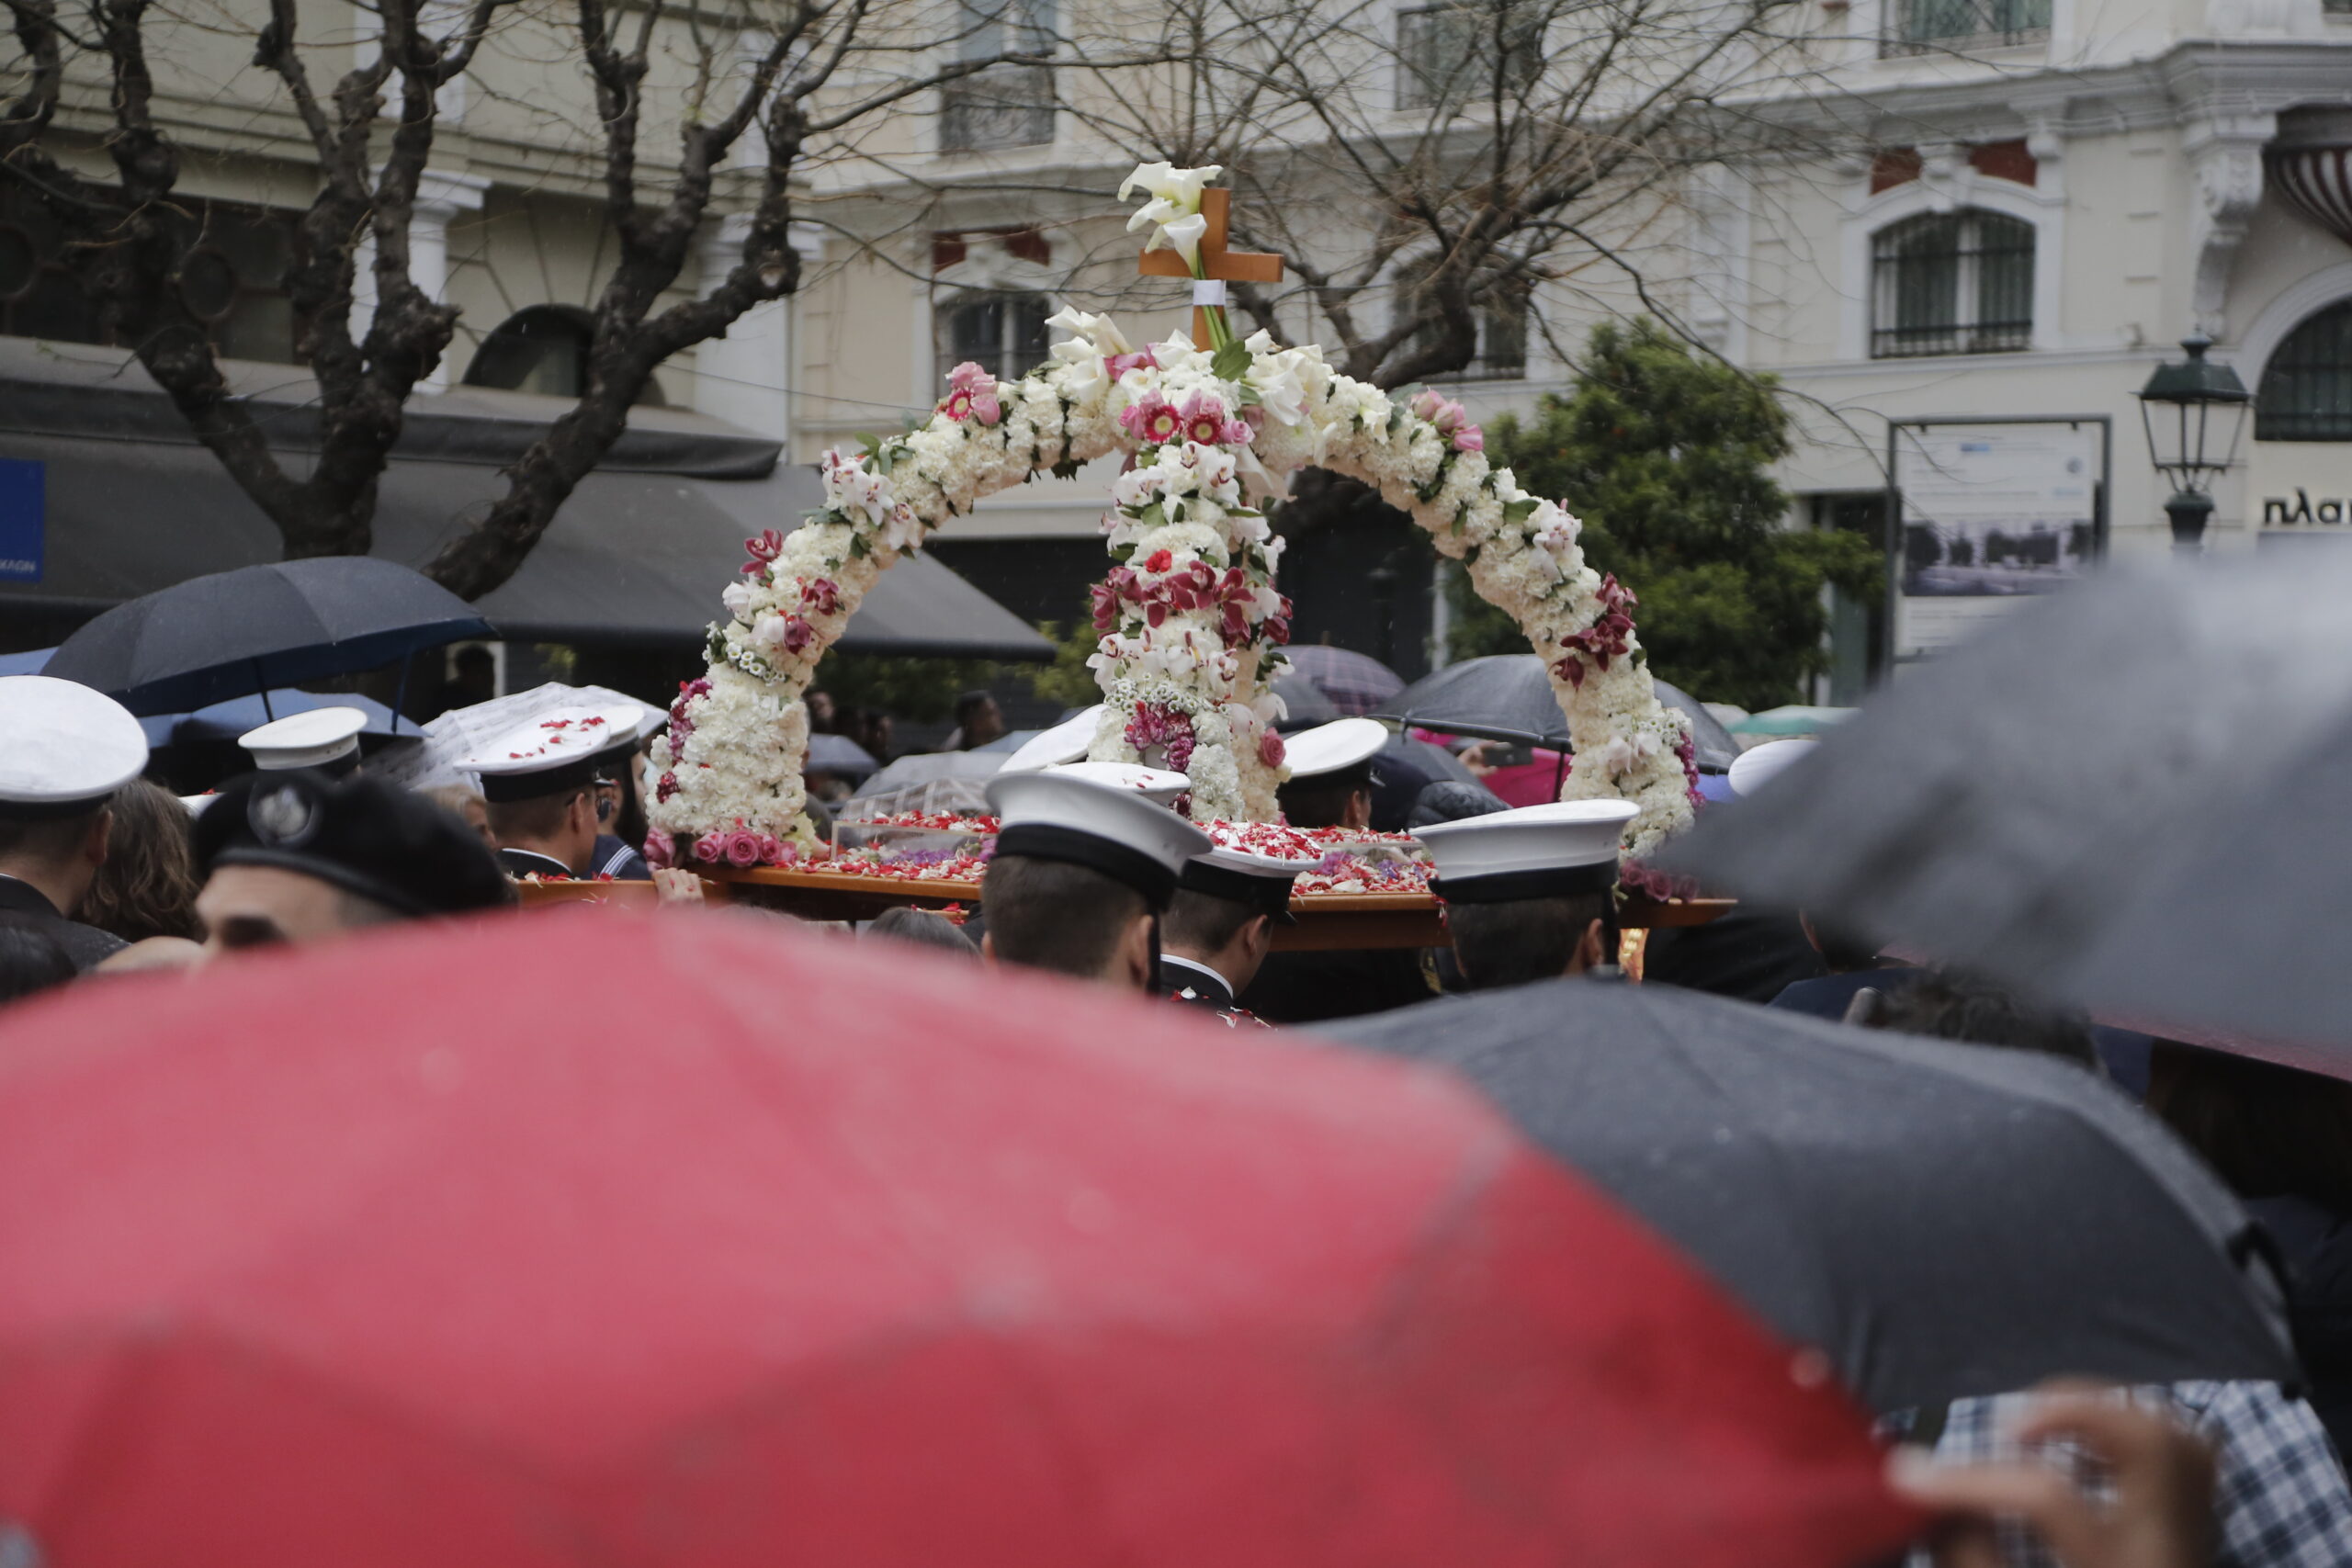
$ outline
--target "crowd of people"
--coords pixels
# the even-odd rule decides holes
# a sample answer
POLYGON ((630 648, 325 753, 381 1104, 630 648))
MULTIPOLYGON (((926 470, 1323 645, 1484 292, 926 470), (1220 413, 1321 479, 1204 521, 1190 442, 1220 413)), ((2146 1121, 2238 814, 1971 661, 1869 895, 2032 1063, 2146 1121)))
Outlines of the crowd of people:
MULTIPOLYGON (((2352 1562, 2352 1496, 2339 1456, 2352 1442, 2352 1087, 2334 1079, 2106 1028, 2031 1004, 1971 976, 1902 963, 1799 911, 1745 908, 1711 927, 1652 934, 1646 984, 1683 984, 1817 1017, 2061 1059, 2141 1099, 2262 1218, 2281 1255, 2304 1387, 2209 1382, 2132 1391, 2023 1390, 1889 1416, 1896 1486, 1944 1521, 1924 1550, 1949 1564, 2064 1562, 2073 1568, 2301 1568, 2352 1562)), ((248 949, 325 942, 388 924, 508 909, 522 878, 656 879, 677 900, 698 897, 692 876, 650 870, 643 857, 637 716, 590 703, 539 713, 464 760, 473 784, 415 792, 377 776, 362 758, 350 710, 321 709, 266 726, 245 738, 252 771, 190 802, 147 782, 148 748, 136 719, 98 692, 43 677, 0 678, 0 1003, 133 971, 226 962, 248 949)), ((1586 800, 1429 819, 1419 827, 1452 944, 1442 951, 1277 952, 1299 863, 1219 846, 1170 807, 1182 776, 1100 766, 1001 773, 986 788, 1001 827, 972 921, 907 907, 868 921, 856 938, 921 965, 944 953, 1165 999, 1239 1031, 1575 977, 1619 982, 1619 846, 1631 804, 1586 800)), ((1295 826, 1363 827, 1370 821, 1378 739, 1356 728, 1295 749, 1281 807, 1295 826)), ((995 704, 978 693, 959 708, 953 745, 968 748, 1003 733, 995 704)))

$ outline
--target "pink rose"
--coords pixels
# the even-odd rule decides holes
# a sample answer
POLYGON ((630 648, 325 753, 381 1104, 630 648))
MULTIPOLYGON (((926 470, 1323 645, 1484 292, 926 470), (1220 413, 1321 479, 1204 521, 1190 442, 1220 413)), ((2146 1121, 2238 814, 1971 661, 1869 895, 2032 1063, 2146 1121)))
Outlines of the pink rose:
POLYGON ((715 832, 702 835, 695 840, 694 851, 696 859, 707 863, 716 863, 725 858, 726 845, 721 836, 715 832))
POLYGON ((1259 744, 1260 759, 1270 770, 1283 767, 1286 755, 1286 748, 1283 737, 1271 727, 1262 731, 1259 744))
POLYGON ((1483 452, 1483 434, 1480 426, 1465 424, 1455 431, 1453 440, 1453 449, 1463 452, 1483 452))
POLYGON ((656 829, 649 833, 641 851, 650 869, 673 869, 674 844, 672 835, 656 829))
POLYGON ((747 869, 760 863, 762 853, 760 835, 745 829, 739 829, 725 836, 724 852, 729 863, 740 869, 747 869))

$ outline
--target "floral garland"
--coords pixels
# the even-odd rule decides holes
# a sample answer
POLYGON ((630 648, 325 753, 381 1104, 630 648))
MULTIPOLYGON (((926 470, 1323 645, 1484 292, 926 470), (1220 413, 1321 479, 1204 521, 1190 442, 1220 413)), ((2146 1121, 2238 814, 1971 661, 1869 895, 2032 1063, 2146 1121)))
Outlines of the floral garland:
POLYGON ((1107 701, 1089 757, 1170 767, 1193 780, 1187 809, 1195 819, 1272 820, 1284 757, 1270 686, 1291 608, 1272 584, 1282 548, 1261 507, 1299 467, 1318 465, 1361 479, 1415 518, 1487 600, 1510 613, 1549 663, 1577 761, 1563 797, 1623 796, 1638 805, 1627 848, 1641 855, 1690 819, 1688 722, 1657 703, 1633 633, 1633 594, 1584 565, 1577 519, 1487 463, 1481 434, 1455 402, 1425 389, 1392 394, 1330 370, 1317 347, 1278 348, 1263 332, 1213 352, 1182 335, 1136 350, 1106 317, 1064 310, 1049 362, 1012 382, 963 364, 928 423, 823 460, 824 505, 797 531, 750 540, 743 578, 722 595, 731 619, 711 631, 709 673, 682 688, 666 738, 654 743, 653 860, 668 863, 673 834, 710 841, 731 862, 756 850, 773 861, 808 837, 801 771, 809 732, 802 696, 815 668, 882 570, 951 517, 1042 470, 1065 475, 1116 449, 1132 454, 1102 525, 1114 566, 1093 593, 1097 677, 1107 701))

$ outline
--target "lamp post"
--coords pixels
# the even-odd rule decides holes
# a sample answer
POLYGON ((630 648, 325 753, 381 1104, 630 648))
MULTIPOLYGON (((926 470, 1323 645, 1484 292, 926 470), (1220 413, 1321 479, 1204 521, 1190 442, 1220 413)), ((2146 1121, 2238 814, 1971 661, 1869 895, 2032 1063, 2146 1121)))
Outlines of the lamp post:
POLYGON ((2211 480, 2233 464, 2250 396, 2233 368, 2204 358, 2212 340, 2199 333, 2182 340, 2187 361, 2159 365, 2139 394, 2153 465, 2174 485, 2175 492, 2165 504, 2177 553, 2200 552, 2206 525, 2213 509, 2211 480))

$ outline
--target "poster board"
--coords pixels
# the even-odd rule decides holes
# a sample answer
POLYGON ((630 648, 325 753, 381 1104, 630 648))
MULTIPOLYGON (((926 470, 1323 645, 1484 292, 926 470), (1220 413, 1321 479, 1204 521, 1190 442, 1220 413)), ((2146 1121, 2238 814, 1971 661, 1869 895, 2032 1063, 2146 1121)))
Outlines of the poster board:
POLYGON ((2106 416, 1927 420, 1892 423, 1888 435, 1890 651, 1895 664, 1915 661, 1965 640, 2029 598, 2068 587, 2103 557, 2107 543, 2107 500, 2111 427, 2106 416))

